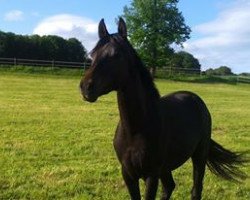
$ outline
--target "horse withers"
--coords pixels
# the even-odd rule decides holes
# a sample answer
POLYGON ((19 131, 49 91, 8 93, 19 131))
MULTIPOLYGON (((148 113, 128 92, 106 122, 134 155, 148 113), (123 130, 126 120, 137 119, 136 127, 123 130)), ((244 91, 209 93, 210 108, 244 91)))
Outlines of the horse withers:
POLYGON ((103 18, 99 24, 99 40, 95 48, 91 51, 92 63, 90 68, 81 81, 80 86, 82 94, 85 100, 91 102, 95 102, 99 96, 106 94, 112 91, 117 91, 117 97, 120 116, 120 120, 117 127, 114 139, 114 147, 118 158, 121 164, 123 178, 127 186, 131 199, 136 200, 141 199, 139 184, 139 179, 142 178, 146 183, 145 199, 150 200, 155 199, 159 180, 161 181, 163 188, 162 199, 169 199, 175 187, 172 171, 182 165, 191 157, 193 165, 193 186, 191 194, 192 200, 200 200, 202 195, 203 179, 206 165, 217 175, 230 180, 237 180, 245 176, 237 167, 244 162, 241 155, 227 150, 211 139, 211 116, 205 104, 201 98, 192 92, 182 91, 177 92, 161 97, 153 82, 151 75, 145 67, 138 55, 127 39, 127 31, 125 21, 120 17, 118 28, 118 33, 113 34, 109 34, 107 30, 103 18))

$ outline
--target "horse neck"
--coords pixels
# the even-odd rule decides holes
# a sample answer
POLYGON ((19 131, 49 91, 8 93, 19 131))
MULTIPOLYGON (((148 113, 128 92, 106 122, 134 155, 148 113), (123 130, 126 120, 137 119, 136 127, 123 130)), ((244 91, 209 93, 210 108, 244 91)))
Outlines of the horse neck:
MULTIPOLYGON (((136 76, 131 76, 132 78, 126 82, 126 86, 117 91, 118 105, 120 113, 121 123, 123 127, 127 130, 126 132, 132 135, 141 134, 150 134, 157 128, 155 127, 158 121, 159 123, 158 116, 157 106, 159 99, 159 94, 153 83, 151 78, 147 81, 150 81, 146 83, 139 71, 136 76)), ((149 76, 149 74, 145 74, 149 76)))

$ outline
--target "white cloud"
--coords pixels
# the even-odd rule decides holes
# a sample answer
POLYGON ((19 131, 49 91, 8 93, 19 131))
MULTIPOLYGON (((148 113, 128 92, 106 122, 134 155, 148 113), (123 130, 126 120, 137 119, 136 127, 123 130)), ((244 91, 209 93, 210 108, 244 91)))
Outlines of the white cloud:
POLYGON ((10 11, 4 15, 4 20, 7 21, 20 21, 24 19, 24 13, 22 11, 18 10, 14 10, 10 11))
POLYGON ((43 35, 57 35, 65 38, 69 38, 74 37, 80 40, 83 44, 85 48, 89 51, 93 48, 97 41, 97 32, 98 22, 96 22, 90 19, 78 16, 67 14, 60 14, 62 15, 57 15, 49 17, 45 19, 40 23, 36 27, 33 32, 34 34, 43 35))
POLYGON ((216 19, 210 22, 199 25, 193 28, 193 33, 199 34, 203 37, 201 37, 192 41, 189 41, 184 44, 184 49, 194 54, 200 61, 205 70, 207 67, 218 67, 222 65, 226 65, 232 68, 234 72, 250 72, 250 28, 249 24, 250 20, 250 0, 236 0, 236 1, 223 9, 220 13, 216 19))

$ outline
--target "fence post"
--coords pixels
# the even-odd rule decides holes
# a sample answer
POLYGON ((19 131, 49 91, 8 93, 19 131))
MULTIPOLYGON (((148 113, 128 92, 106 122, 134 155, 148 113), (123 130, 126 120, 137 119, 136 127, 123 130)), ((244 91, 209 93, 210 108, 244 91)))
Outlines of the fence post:
POLYGON ((17 60, 18 59, 14 58, 14 66, 18 65, 17 64, 17 60))
POLYGON ((52 61, 52 70, 53 70, 55 65, 55 61, 53 59, 52 61))

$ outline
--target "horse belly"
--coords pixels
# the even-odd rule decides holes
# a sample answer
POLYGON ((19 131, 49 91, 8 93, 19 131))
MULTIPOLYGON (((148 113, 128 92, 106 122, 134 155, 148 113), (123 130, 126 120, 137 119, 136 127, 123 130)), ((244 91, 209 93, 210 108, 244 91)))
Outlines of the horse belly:
POLYGON ((188 144, 182 141, 176 141, 172 143, 167 145, 165 152, 165 165, 167 165, 166 167, 172 170, 177 168, 186 162, 193 154, 198 144, 198 141, 193 143, 193 144, 190 143, 188 144))

